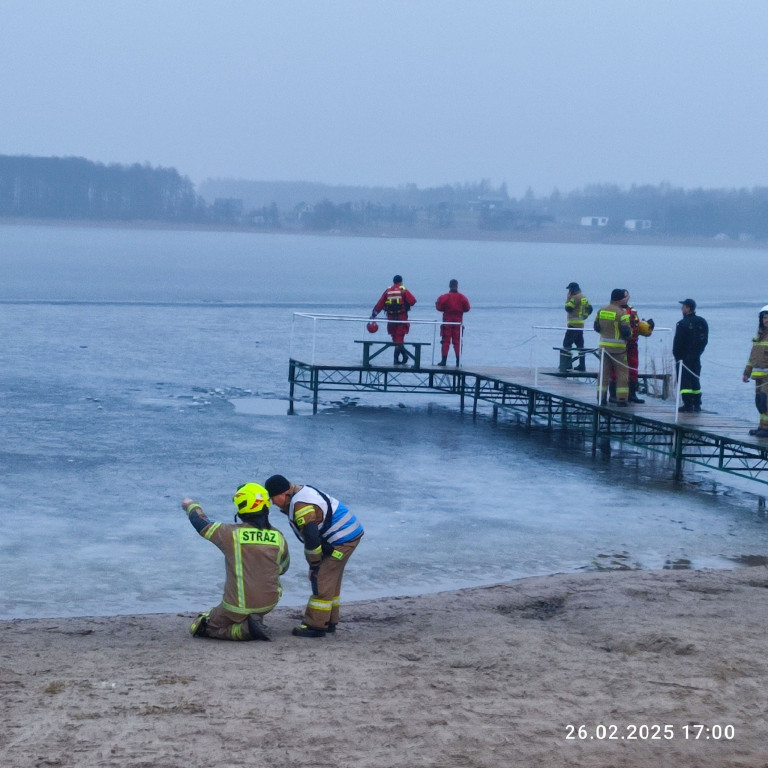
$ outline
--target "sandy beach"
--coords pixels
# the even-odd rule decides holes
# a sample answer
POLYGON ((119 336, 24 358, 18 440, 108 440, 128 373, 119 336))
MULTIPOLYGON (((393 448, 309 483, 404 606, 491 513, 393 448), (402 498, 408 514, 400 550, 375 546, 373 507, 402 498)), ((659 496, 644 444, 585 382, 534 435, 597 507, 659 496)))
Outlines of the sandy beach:
POLYGON ((273 642, 233 643, 190 637, 186 628, 194 613, 0 621, 0 686, 4 724, 0 736, 5 766, 165 766, 257 766, 491 768, 502 766, 662 766, 688 767, 768 766, 766 623, 768 619, 768 568, 756 567, 727 571, 629 571, 556 575, 452 592, 344 604, 339 632, 320 641, 291 637, 299 610, 279 608, 267 618, 273 642))

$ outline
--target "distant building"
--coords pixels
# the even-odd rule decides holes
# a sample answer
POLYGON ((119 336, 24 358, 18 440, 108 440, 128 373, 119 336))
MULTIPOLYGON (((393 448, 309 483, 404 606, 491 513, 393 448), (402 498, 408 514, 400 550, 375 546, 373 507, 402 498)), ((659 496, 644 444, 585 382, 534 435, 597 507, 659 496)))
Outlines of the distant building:
POLYGON ((627 219, 624 223, 624 228, 631 231, 640 231, 652 229, 652 221, 645 219, 627 219))
POLYGON ((609 219, 607 216, 589 216, 585 217, 581 217, 580 225, 584 227, 603 227, 607 226, 609 219))

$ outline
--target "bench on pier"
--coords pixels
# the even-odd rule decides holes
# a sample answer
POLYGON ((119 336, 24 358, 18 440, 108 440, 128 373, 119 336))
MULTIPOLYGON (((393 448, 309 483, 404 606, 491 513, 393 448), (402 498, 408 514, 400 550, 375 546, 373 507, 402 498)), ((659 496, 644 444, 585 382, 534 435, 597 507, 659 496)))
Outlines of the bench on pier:
MULTIPOLYGON (((390 341, 364 340, 355 340, 355 343, 363 344, 363 367, 370 367, 373 359, 389 348, 394 348, 400 345, 390 341)), ((415 368, 421 368, 421 348, 431 346, 431 343, 419 342, 403 342, 402 347, 403 347, 407 357, 413 360, 415 368)))
POLYGON ((555 346, 552 348, 560 353, 561 357, 566 355, 571 358, 572 363, 577 363, 581 358, 586 357, 589 353, 599 359, 600 348, 575 348, 567 349, 563 347, 555 346))

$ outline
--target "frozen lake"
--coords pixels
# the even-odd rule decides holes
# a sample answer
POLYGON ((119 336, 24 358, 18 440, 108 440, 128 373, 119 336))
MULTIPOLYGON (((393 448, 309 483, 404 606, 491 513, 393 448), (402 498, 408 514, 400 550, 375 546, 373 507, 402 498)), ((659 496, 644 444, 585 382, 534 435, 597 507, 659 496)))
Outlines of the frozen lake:
MULTIPOLYGON (((562 332, 534 332, 532 328, 563 325, 564 285, 577 279, 596 307, 606 302, 612 287, 628 287, 640 313, 671 329, 680 316, 678 300, 692 295, 710 324, 711 342, 703 357, 704 407, 755 421, 752 386, 739 380, 760 309, 768 300, 758 289, 763 252, 746 250, 464 242, 45 227, 1 226, 0 236, 2 344, 0 348, 0 497, 4 523, 0 541, 0 618, 198 610, 219 601, 224 570, 220 552, 193 532, 178 502, 192 494, 215 519, 232 520, 231 494, 239 484, 277 473, 327 489, 356 511, 367 532, 345 578, 345 599, 439 590, 619 562, 647 569, 686 559, 695 567, 735 565, 750 556, 766 555, 766 519, 755 496, 723 485, 724 478, 688 470, 684 485, 674 484, 665 462, 627 451, 609 461, 594 459, 561 436, 538 434, 458 413, 458 402, 446 396, 376 395, 327 398, 316 417, 305 404, 293 418, 286 415, 289 345, 306 343, 306 328, 293 326, 294 311, 365 316, 396 271, 419 300, 411 317, 435 321, 434 301, 454 276, 474 306, 467 318, 465 365, 526 365, 539 356, 549 364, 562 332)), ((279 511, 271 516, 288 537, 294 564, 283 580, 287 604, 303 604, 307 592, 302 552, 279 511)), ((336 354, 359 354, 352 341, 360 332, 349 325, 322 331, 322 345, 336 354)), ((653 356, 664 356, 671 335, 660 332, 651 339, 653 356)))

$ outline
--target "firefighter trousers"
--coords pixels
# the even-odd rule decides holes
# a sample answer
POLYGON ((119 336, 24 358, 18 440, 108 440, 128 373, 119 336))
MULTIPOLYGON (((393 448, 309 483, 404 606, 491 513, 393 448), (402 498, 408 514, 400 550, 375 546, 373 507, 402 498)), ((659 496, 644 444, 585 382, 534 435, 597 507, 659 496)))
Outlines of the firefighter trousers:
POLYGON ((312 594, 307 604, 303 619, 303 623, 313 628, 320 629, 326 629, 329 624, 337 624, 340 617, 340 596, 343 575, 347 562, 362 538, 362 535, 348 542, 335 545, 332 554, 324 555, 317 572, 316 578, 312 579, 312 594))
POLYGON ((616 386, 616 397, 619 402, 627 401, 629 396, 627 355, 625 349, 616 348, 610 350, 602 349, 602 373, 598 386, 598 390, 601 402, 606 398, 610 380, 615 378, 616 386))
MULTIPOLYGON (((220 604, 211 609, 207 618, 206 634, 209 638, 228 640, 247 641, 252 639, 248 624, 248 615, 235 614, 227 610, 220 604)), ((255 618, 261 622, 263 614, 254 614, 255 618)))

